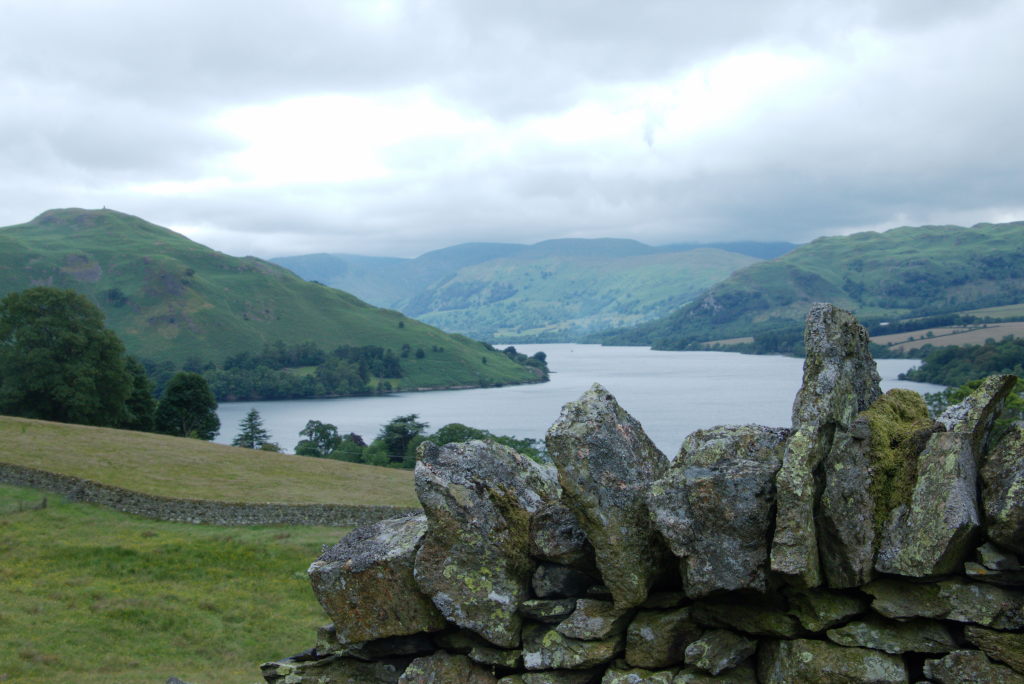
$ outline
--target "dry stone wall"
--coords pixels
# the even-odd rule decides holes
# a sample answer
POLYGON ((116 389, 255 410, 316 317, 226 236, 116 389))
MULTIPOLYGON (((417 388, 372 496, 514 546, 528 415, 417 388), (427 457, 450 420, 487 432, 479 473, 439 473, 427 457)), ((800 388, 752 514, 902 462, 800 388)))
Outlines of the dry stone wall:
POLYGON ((313 563, 309 571, 315 593, 330 618, 306 653, 262 665, 269 684, 532 684, 843 683, 1024 682, 1024 495, 1024 432, 1017 428, 992 445, 993 424, 1016 378, 996 375, 937 420, 929 419, 920 396, 901 389, 882 395, 863 329, 848 312, 823 304, 812 307, 805 332, 807 359, 791 427, 717 426, 691 434, 671 462, 650 443, 639 424, 598 384, 564 409, 546 439, 554 466, 539 466, 505 447, 485 442, 422 447, 415 473, 423 513, 375 523, 351 534, 313 563))
POLYGON ((334 504, 304 504, 238 503, 183 499, 145 494, 68 475, 53 473, 13 464, 0 463, 0 482, 39 489, 60 494, 69 500, 100 504, 120 511, 160 520, 221 525, 269 525, 273 524, 339 526, 345 527, 362 525, 404 514, 413 513, 419 510, 384 506, 361 506, 334 504))

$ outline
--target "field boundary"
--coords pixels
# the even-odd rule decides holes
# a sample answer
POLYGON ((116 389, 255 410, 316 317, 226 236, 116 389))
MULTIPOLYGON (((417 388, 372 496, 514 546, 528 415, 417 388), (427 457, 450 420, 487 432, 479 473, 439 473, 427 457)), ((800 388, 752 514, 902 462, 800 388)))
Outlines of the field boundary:
POLYGON ((0 483, 44 490, 61 495, 72 501, 98 504, 120 511, 158 520, 231 526, 242 525, 254 525, 357 526, 407 514, 420 513, 419 509, 388 506, 370 506, 329 504, 241 503, 183 499, 146 494, 77 477, 13 464, 0 462, 0 483))

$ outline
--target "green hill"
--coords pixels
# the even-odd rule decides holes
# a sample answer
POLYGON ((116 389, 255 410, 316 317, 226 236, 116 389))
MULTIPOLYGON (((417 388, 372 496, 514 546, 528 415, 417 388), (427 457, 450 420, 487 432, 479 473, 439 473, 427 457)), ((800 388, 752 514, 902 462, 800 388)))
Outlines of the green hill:
POLYGON ((536 381, 537 373, 469 338, 450 335, 396 312, 376 308, 347 293, 305 281, 284 268, 252 257, 235 258, 205 247, 167 229, 113 210, 62 209, 47 211, 28 223, 0 229, 0 296, 39 284, 73 289, 91 298, 105 313, 108 326, 121 337, 130 353, 149 360, 182 363, 191 357, 220 364, 226 357, 243 352, 258 352, 269 342, 296 344, 309 341, 329 351, 341 345, 384 347, 398 353, 406 344, 411 350, 424 349, 424 356, 401 361, 405 375, 393 384, 399 387, 436 387, 536 381))
POLYGON ((798 326, 812 301, 828 301, 854 312, 863 322, 894 320, 1024 302, 1024 222, 1000 224, 979 224, 969 228, 954 226, 899 227, 882 233, 867 232, 846 236, 820 238, 775 259, 747 267, 707 290, 701 297, 658 321, 600 336, 601 341, 611 344, 651 344, 660 349, 681 349, 705 341, 734 338, 798 326))
POLYGON ((497 243, 468 243, 430 252, 414 259, 321 254, 273 259, 302 276, 353 292, 376 304, 394 308, 425 322, 475 337, 504 342, 577 340, 589 332, 642 322, 666 314, 737 269, 758 261, 754 253, 778 254, 793 246, 786 243, 720 243, 714 248, 685 244, 657 248, 627 239, 559 239, 528 245, 497 243))

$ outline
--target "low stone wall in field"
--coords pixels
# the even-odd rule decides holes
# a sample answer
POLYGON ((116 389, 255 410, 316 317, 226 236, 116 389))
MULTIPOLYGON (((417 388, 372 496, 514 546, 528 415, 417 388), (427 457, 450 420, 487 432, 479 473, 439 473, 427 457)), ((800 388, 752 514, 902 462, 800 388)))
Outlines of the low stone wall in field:
POLYGON ((340 526, 357 526, 408 513, 416 513, 418 509, 383 506, 366 506, 325 504, 238 503, 182 499, 145 494, 72 476, 53 473, 19 465, 0 463, 0 482, 50 491, 61 495, 72 501, 100 504, 120 511, 160 520, 221 525, 263 525, 274 524, 340 526))

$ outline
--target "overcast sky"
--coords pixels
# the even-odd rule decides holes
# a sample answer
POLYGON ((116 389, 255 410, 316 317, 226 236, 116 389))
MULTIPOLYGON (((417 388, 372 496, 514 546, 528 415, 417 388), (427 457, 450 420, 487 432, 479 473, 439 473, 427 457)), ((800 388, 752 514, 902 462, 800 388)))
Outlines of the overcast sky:
POLYGON ((534 242, 557 237, 629 237, 651 243, 742 239, 806 241, 820 235, 930 223, 1024 220, 1024 0, 715 0, 414 0, 403 2, 164 0, 0 0, 0 226, 21 223, 52 207, 109 207, 144 217, 230 254, 270 257, 317 251, 409 256, 464 241, 534 242))

